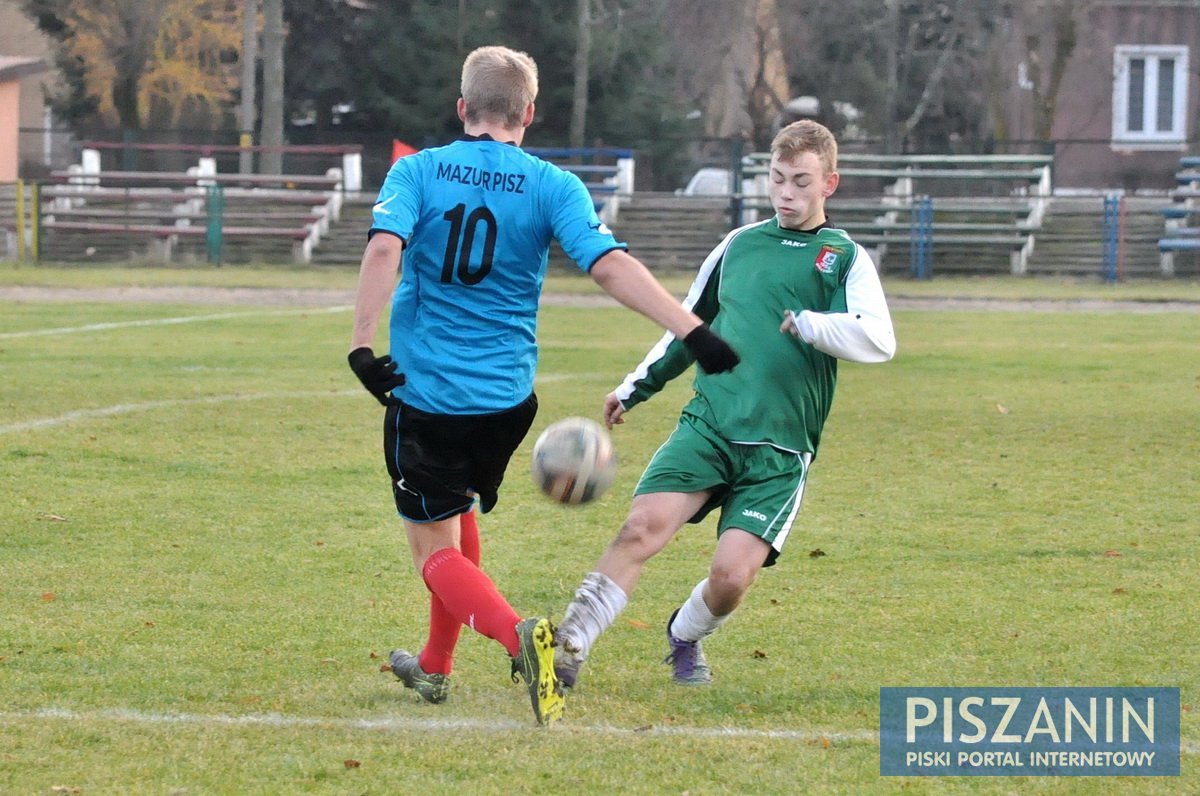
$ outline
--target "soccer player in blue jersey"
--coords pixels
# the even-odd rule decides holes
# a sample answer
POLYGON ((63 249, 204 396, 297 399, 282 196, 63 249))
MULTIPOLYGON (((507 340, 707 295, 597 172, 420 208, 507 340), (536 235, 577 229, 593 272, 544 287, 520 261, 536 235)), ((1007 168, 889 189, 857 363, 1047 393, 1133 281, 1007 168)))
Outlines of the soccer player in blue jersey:
MULTIPOLYGON (((716 546, 708 573, 665 623, 673 681, 691 686, 710 682, 711 674, 700 641, 717 630, 740 604, 762 567, 774 565, 796 521, 808 476, 834 396, 839 359, 873 364, 891 360, 897 343, 879 276, 868 252, 826 219, 825 201, 838 186, 836 139, 825 126, 805 119, 781 129, 772 143, 768 190, 775 216, 734 230, 707 256, 684 303, 735 344, 744 359, 735 372, 714 378, 703 372, 695 374, 693 399, 684 407, 676 428, 646 466, 622 529, 578 588, 559 629, 558 676, 570 688, 591 647, 624 608, 644 566, 686 522, 696 523, 719 508, 716 546)), ((609 427, 688 369, 693 358, 669 332, 615 391, 606 396, 603 413, 609 427)))
POLYGON ((384 441, 387 467, 415 565, 431 593, 429 638, 418 656, 396 649, 389 657, 393 673, 429 703, 447 698, 454 649, 463 624, 499 642, 512 659, 512 676, 525 678, 537 722, 544 724, 560 718, 564 699, 553 668, 554 629, 547 618, 520 618, 479 566, 479 539, 473 509, 476 498, 483 514, 493 509, 507 464, 532 424, 538 404, 533 388, 537 358, 536 317, 552 239, 612 297, 655 321, 683 341, 706 373, 730 372, 739 361, 735 351, 696 315, 676 301, 600 222, 587 189, 576 176, 519 149, 526 129, 534 119, 538 69, 529 55, 494 45, 471 51, 464 62, 457 110, 466 134, 456 142, 402 158, 393 165, 380 192, 360 270, 349 364, 364 386, 385 406, 384 441), (377 357, 372 349, 377 323, 390 296, 390 354, 377 357))

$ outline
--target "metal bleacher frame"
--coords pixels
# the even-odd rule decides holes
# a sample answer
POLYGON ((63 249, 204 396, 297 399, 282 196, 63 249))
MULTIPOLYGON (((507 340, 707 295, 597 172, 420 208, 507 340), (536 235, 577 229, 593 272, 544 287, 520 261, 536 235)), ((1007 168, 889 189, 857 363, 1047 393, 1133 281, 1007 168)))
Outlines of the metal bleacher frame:
POLYGON ((630 198, 634 191, 634 153, 633 149, 605 147, 568 148, 530 147, 524 149, 527 153, 548 161, 578 176, 590 193, 601 220, 610 225, 616 223, 620 206, 630 198))
POLYGON ((1200 218, 1200 156, 1183 156, 1179 162, 1179 169, 1175 175, 1177 187, 1168 194, 1174 203, 1161 209, 1164 219, 1164 235, 1157 243, 1160 256, 1160 269, 1163 276, 1168 277, 1176 275, 1177 255, 1184 253, 1200 253, 1200 227, 1197 223, 1200 218))
MULTIPOLYGON (((995 250, 1007 253, 1009 271, 1015 275, 1024 274, 1052 194, 1052 155, 885 155, 845 153, 839 155, 840 188, 828 202, 830 214, 838 226, 846 229, 856 241, 873 251, 876 261, 882 269, 891 246, 907 253, 914 238, 914 211, 927 196, 934 213, 922 235, 928 234, 931 253, 950 246, 958 250, 995 250)), ((769 207, 767 188, 769 153, 753 153, 744 162, 741 184, 754 186, 742 195, 743 219, 769 207)))

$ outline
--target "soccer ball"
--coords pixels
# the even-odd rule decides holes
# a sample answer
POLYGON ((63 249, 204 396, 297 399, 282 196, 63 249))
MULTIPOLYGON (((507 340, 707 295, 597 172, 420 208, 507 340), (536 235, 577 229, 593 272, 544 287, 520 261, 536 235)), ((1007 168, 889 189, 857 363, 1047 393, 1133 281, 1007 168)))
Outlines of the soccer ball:
POLYGON ((534 446, 532 461, 532 473, 534 481, 541 491, 558 502, 571 505, 587 503, 596 499, 606 492, 613 482, 616 470, 616 457, 612 442, 606 430, 597 422, 581 417, 570 417, 552 424, 541 433, 534 446))

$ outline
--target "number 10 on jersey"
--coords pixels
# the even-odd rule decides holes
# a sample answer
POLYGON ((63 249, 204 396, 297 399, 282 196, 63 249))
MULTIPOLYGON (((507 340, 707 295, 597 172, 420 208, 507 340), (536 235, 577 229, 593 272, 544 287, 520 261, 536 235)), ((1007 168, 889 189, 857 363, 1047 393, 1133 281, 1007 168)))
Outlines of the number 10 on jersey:
POLYGON ((441 275, 442 283, 452 283, 456 274, 459 281, 467 286, 478 284, 488 275, 492 267, 497 235, 496 219, 488 207, 477 207, 468 216, 465 204, 460 203, 443 214, 443 218, 450 222, 450 226, 441 275), (470 263, 478 228, 483 225, 483 245, 482 258, 477 269, 472 272, 470 263))

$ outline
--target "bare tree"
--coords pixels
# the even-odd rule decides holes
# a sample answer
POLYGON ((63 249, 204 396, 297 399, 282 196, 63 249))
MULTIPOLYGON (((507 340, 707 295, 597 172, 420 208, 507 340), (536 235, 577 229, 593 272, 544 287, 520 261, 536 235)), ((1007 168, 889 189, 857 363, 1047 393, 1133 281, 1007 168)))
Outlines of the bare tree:
POLYGON ((752 42, 755 52, 749 92, 750 116, 752 127, 752 140, 764 147, 772 138, 775 130, 778 126, 783 108, 791 98, 787 67, 778 20, 778 11, 775 0, 757 0, 754 12, 752 42))
POLYGON ((1028 11, 1023 21, 1026 28, 1025 48, 1028 77, 1033 96, 1035 136, 1043 140, 1050 140, 1055 119, 1058 96, 1066 69, 1078 41, 1076 14, 1076 3, 1071 0, 1037 0, 1028 11))
POLYGON ((284 142, 284 57, 283 0, 263 0, 264 17, 263 56, 262 142, 264 146, 274 148, 264 151, 260 159, 261 172, 267 174, 282 174, 282 146, 284 142))
MULTIPOLYGON (((253 144, 253 135, 256 118, 256 71, 258 43, 257 18, 258 6, 257 0, 244 0, 243 19, 243 44, 241 56, 241 76, 240 80, 241 96, 239 117, 240 127, 239 146, 248 147, 253 144)), ((253 173, 253 152, 245 148, 239 155, 239 173, 253 173)))
POLYGON ((787 70, 784 58, 775 0, 754 0, 754 2, 702 3, 690 9, 693 17, 676 16, 680 32, 688 31, 686 39, 681 35, 678 44, 680 57, 690 64, 694 83, 686 89, 695 95, 705 114, 705 132, 712 136, 760 141, 777 122, 779 112, 789 97, 787 70))
POLYGON ((924 83, 920 96, 909 115, 899 125, 899 134, 901 142, 909 138, 926 113, 933 96, 940 90, 947 68, 955 54, 957 44, 959 39, 958 30, 951 30, 948 36, 948 40, 943 44, 933 67, 924 83))
POLYGON ((899 84, 899 0, 887 0, 886 29, 887 54, 885 79, 886 83, 884 123, 884 143, 885 153, 892 154, 899 152, 899 140, 895 122, 898 116, 899 84))
POLYGON ((576 47, 574 62, 574 89, 572 111, 568 136, 570 147, 581 148, 584 143, 589 98, 588 85, 590 74, 591 42, 591 0, 577 0, 577 11, 578 17, 576 47))

